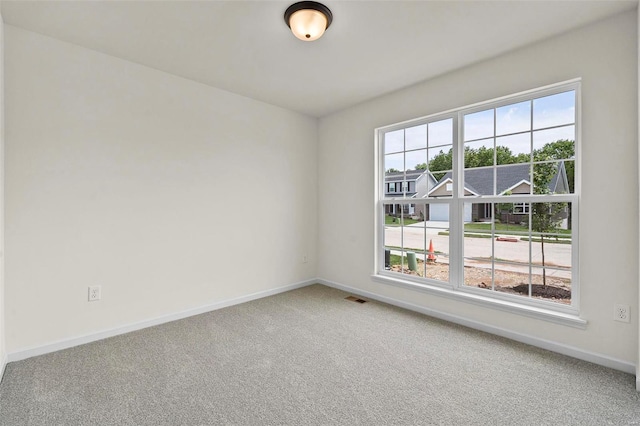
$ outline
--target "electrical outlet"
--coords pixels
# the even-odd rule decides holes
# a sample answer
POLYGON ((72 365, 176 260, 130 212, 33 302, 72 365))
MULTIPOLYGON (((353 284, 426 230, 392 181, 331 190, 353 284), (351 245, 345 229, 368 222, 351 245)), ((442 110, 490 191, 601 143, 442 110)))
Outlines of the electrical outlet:
POLYGON ((88 289, 88 301, 96 301, 100 300, 101 296, 101 286, 97 285, 95 286, 89 286, 88 289))
POLYGON ((302 255, 302 263, 307 263, 308 261, 308 256, 306 253, 302 255))
POLYGON ((615 306, 614 304, 614 320, 617 321, 629 323, 630 321, 630 309, 629 305, 616 304, 615 306))

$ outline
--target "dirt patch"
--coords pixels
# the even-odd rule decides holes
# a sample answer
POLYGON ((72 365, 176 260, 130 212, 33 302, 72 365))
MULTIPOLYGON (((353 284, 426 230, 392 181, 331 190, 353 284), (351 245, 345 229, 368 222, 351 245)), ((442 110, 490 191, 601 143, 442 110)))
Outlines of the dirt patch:
MULTIPOLYGON (((545 286, 536 283, 532 284, 532 298, 547 300, 565 304, 571 304, 571 283, 569 279, 547 276, 545 286)), ((495 283, 494 290, 506 293, 528 296, 529 292, 529 276, 525 273, 511 271, 495 270, 494 277, 495 283)), ((445 263, 427 263, 425 272, 423 262, 418 261, 418 271, 410 271, 406 266, 402 268, 398 265, 391 265, 391 271, 411 275, 424 277, 446 282, 449 282, 449 265, 445 263)), ((465 285, 491 290, 491 270, 486 268, 464 266, 464 277, 465 285)), ((534 281, 542 282, 542 276, 534 276, 534 281)))
MULTIPOLYGON (((559 299, 571 299, 571 294, 570 290, 563 288, 550 285, 532 284, 531 291, 533 296, 540 296, 544 298, 559 299)), ((522 294, 528 295, 529 291, 529 286, 525 284, 522 284, 511 288, 515 291, 522 294)))

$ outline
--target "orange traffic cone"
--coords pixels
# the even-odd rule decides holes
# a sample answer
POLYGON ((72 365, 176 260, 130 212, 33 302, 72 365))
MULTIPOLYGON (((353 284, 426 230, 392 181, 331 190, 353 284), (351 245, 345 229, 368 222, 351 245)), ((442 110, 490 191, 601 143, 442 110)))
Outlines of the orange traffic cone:
POLYGON ((427 261, 430 262, 435 262, 436 260, 436 255, 435 257, 434 252, 433 243, 431 239, 430 242, 428 253, 427 261))

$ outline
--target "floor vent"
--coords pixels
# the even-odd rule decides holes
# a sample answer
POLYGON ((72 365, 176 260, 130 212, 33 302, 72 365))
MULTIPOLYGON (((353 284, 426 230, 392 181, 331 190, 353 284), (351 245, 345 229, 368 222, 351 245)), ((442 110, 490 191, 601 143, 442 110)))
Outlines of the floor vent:
POLYGON ((354 296, 349 296, 345 298, 347 300, 359 303, 366 303, 367 301, 356 297, 354 296))

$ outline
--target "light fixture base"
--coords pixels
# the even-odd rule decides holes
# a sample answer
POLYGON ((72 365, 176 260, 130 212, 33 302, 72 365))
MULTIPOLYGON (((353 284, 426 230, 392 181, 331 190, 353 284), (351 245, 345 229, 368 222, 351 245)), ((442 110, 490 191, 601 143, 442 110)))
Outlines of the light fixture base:
POLYGON ((332 22, 333 18, 331 11, 328 7, 320 3, 312 1, 302 1, 293 4, 287 8, 284 14, 284 19, 286 24, 292 31, 296 37, 304 41, 312 41, 320 38, 332 22))

